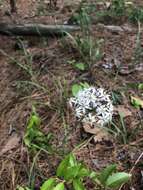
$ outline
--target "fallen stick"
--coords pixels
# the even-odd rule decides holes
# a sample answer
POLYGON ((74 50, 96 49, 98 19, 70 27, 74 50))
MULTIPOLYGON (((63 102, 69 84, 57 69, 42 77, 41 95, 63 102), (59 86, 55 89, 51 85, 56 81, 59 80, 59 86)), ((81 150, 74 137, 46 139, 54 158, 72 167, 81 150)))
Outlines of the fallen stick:
POLYGON ((130 32, 128 33, 133 32, 133 29, 131 27, 127 26, 120 26, 110 25, 106 25, 99 23, 100 24, 96 25, 102 29, 105 29, 109 30, 109 31, 114 33, 115 32, 119 33, 118 32, 120 33, 121 32, 130 32))
POLYGON ((54 25, 36 24, 14 24, 0 23, 0 33, 1 35, 18 36, 61 36, 67 33, 75 32, 80 30, 80 28, 79 26, 69 25, 54 25))

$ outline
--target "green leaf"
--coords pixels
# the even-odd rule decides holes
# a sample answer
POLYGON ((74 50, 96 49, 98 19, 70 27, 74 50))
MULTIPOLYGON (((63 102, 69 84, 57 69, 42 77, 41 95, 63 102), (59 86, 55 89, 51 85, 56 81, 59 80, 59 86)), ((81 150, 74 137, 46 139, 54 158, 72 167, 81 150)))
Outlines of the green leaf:
POLYGON ((64 174, 64 179, 67 180, 73 180, 78 174, 80 166, 75 166, 67 168, 66 172, 64 174))
POLYGON ((128 182, 131 177, 131 174, 130 174, 123 172, 119 172, 114 174, 110 176, 109 176, 106 182, 106 187, 112 188, 116 188, 127 182, 128 182))
POLYGON ((85 188, 83 184, 80 179, 75 179, 74 181, 73 179, 73 184, 74 190, 85 190, 85 188))
POLYGON ((32 190, 30 188, 26 187, 23 188, 22 186, 19 186, 15 189, 18 190, 32 190))
POLYGON ((69 154, 69 163, 70 165, 68 166, 72 166, 70 167, 77 165, 78 164, 74 155, 72 154, 73 153, 69 154))
POLYGON ((91 173, 90 171, 89 177, 94 180, 98 178, 97 177, 99 176, 99 174, 93 171, 91 173))
POLYGON ((70 155, 68 155, 68 157, 67 155, 63 161, 62 159, 62 161, 58 167, 57 170, 56 175, 60 177, 63 177, 66 170, 68 166, 69 162, 70 155))
POLYGON ((86 82, 82 82, 84 83, 80 83, 80 84, 83 90, 84 87, 85 88, 89 88, 90 87, 88 83, 86 82))
POLYGON ((76 96, 79 91, 83 89, 82 88, 81 85, 75 84, 72 86, 72 92, 73 96, 76 96))
POLYGON ((15 189, 18 190, 24 190, 26 189, 20 186, 19 186, 15 189))
POLYGON ((36 113, 33 113, 28 122, 27 129, 26 127, 26 132, 24 137, 24 141, 25 145, 29 147, 31 149, 35 150, 39 149, 38 150, 42 148, 43 149, 48 150, 46 151, 51 151, 51 148, 49 144, 48 143, 50 139, 51 136, 49 135, 45 135, 41 130, 40 132, 39 124, 40 126, 40 121, 41 121, 39 117, 36 113))
POLYGON ((81 166, 78 172, 77 177, 77 178, 81 178, 85 177, 90 176, 90 171, 82 165, 81 166))
POLYGON ((143 90, 143 83, 140 83, 138 86, 139 91, 140 90, 143 90))
POLYGON ((77 63, 73 66, 76 66, 74 67, 80 70, 83 71, 86 69, 85 64, 81 63, 77 63))
POLYGON ((80 82, 80 84, 74 84, 72 87, 72 92, 73 96, 76 96, 79 91, 84 89, 85 88, 89 88, 90 87, 88 83, 86 82, 82 82, 84 83, 80 82))
POLYGON ((67 63, 73 65, 77 62, 73 59, 74 60, 68 60, 67 63))
POLYGON ((100 179, 101 184, 105 185, 107 179, 114 171, 115 173, 116 167, 116 165, 114 164, 112 165, 110 165, 103 170, 100 174, 99 177, 99 181, 100 179))
POLYGON ((39 131, 38 132, 37 128, 40 124, 40 118, 35 114, 31 116, 28 122, 28 123, 25 136, 24 137, 24 141, 25 145, 28 145, 26 146, 31 147, 31 143, 32 141, 35 137, 39 131))
POLYGON ((42 185, 40 188, 40 190, 51 190, 55 185, 55 179, 53 178, 49 178, 51 179, 46 180, 42 185))
POLYGON ((57 184, 55 188, 52 189, 54 190, 64 190, 65 189, 64 184, 62 181, 61 183, 57 184))
POLYGON ((131 96, 130 99, 131 97, 131 102, 134 107, 137 108, 143 108, 143 100, 141 100, 141 99, 137 97, 131 96))
POLYGON ((67 174, 67 169, 69 168, 77 165, 77 162, 75 156, 72 154, 70 154, 66 156, 64 160, 62 160, 62 161, 58 167, 57 170, 56 174, 57 172, 57 176, 61 177, 65 177, 66 172, 67 174))
POLYGON ((35 125, 36 126, 40 125, 40 121, 41 123, 39 116, 38 117, 35 113, 34 115, 32 115, 28 123, 28 124, 27 128, 31 128, 35 125))

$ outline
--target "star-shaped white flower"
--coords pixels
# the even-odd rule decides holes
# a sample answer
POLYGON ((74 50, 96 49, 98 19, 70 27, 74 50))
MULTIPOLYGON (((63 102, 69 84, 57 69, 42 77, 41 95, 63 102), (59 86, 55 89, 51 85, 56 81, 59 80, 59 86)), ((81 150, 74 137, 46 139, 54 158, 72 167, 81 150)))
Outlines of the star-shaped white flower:
POLYGON ((72 107, 74 108, 76 117, 80 120, 85 123, 88 123, 95 126, 103 126, 112 120, 113 111, 113 107, 112 102, 110 98, 110 95, 106 93, 106 91, 102 88, 89 87, 79 91, 75 97, 70 98, 69 102, 71 106, 72 107))

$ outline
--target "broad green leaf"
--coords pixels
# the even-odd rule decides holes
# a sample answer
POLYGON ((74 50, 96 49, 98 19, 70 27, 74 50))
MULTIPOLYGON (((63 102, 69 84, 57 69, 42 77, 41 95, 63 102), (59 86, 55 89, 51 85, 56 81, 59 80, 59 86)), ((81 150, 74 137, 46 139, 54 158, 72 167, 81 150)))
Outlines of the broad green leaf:
POLYGON ((74 181, 73 179, 73 184, 74 190, 85 190, 85 188, 83 184, 80 179, 75 179, 74 181))
POLYGON ((143 108, 143 100, 139 99, 141 98, 131 96, 131 101, 132 105, 136 108, 143 108))
POLYGON ((20 186, 19 186, 15 189, 18 190, 24 190, 26 189, 20 186))
POLYGON ((69 164, 69 161, 70 155, 67 155, 64 159, 63 161, 62 159, 62 161, 59 165, 57 169, 57 173, 56 171, 57 176, 62 177, 64 176, 64 172, 65 173, 67 168, 69 164))
POLYGON ((138 86, 139 91, 140 90, 143 90, 143 83, 140 83, 138 86))
POLYGON ((40 190, 51 190, 55 185, 55 179, 53 178, 49 178, 51 179, 46 180, 42 185, 40 188, 40 190))
POLYGON ((61 177, 65 177, 66 172, 67 174, 67 169, 71 167, 73 167, 77 165, 77 162, 75 156, 72 154, 70 154, 66 156, 64 160, 62 160, 62 161, 58 167, 57 170, 57 176, 61 177))
POLYGON ((28 128, 30 128, 34 126, 32 125, 38 126, 40 124, 40 120, 39 115, 38 117, 35 113, 34 115, 32 115, 28 123, 27 129, 28 128))
POLYGON ((107 167, 102 171, 101 172, 99 176, 99 179, 102 185, 103 184, 104 185, 105 184, 108 177, 114 172, 115 172, 116 168, 116 165, 114 164, 112 165, 110 165, 107 167))
POLYGON ((55 188, 52 189, 54 190, 64 190, 65 189, 64 184, 62 181, 61 183, 57 184, 55 188))
POLYGON ((77 162, 75 156, 71 153, 69 156, 69 163, 70 165, 68 166, 73 166, 77 165, 77 162))
POLYGON ((109 177, 106 182, 106 187, 112 188, 116 188, 129 181, 131 177, 131 174, 130 174, 123 172, 119 172, 117 173, 116 173, 110 176, 109 177))
POLYGON ((78 172, 77 177, 78 178, 84 178, 82 177, 90 176, 90 171, 82 165, 81 166, 78 172))
POLYGON ((99 174, 93 171, 91 173, 90 171, 89 177, 94 180, 99 176, 99 174))
POLYGON ((79 91, 83 89, 82 88, 81 85, 75 84, 72 86, 72 92, 73 96, 76 96, 79 91))
POLYGON ((67 180, 73 180, 75 177, 76 179, 76 177, 78 174, 80 167, 81 166, 76 165, 78 166, 74 166, 67 168, 67 169, 64 174, 64 179, 67 180))
POLYGON ((74 66, 78 69, 82 71, 86 70, 85 69, 85 64, 81 63, 76 63, 74 66))

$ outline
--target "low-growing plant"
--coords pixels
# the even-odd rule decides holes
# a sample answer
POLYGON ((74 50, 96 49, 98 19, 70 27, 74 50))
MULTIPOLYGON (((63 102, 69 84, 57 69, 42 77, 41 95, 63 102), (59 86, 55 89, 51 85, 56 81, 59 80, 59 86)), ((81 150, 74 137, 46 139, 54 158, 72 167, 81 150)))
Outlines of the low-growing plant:
POLYGON ((101 48, 102 42, 103 44, 103 39, 96 40, 96 41, 89 35, 90 36, 82 37, 78 36, 75 38, 77 50, 78 50, 82 58, 88 66, 89 67, 94 63, 102 58, 101 48))
POLYGON ((114 135, 116 139, 118 139, 121 144, 124 143, 122 144, 127 144, 129 142, 129 138, 131 134, 132 136, 132 131, 130 134, 126 127, 124 119, 124 116, 122 112, 119 112, 118 124, 114 123, 116 122, 111 122, 111 130, 110 128, 108 129, 104 129, 110 132, 114 135))
POLYGON ((29 91, 35 87, 43 91, 48 92, 48 89, 43 85, 38 83, 37 76, 38 76, 40 71, 35 71, 33 68, 33 56, 25 47, 21 39, 19 38, 17 38, 17 43, 18 41, 22 53, 23 59, 23 63, 21 63, 21 61, 15 58, 8 55, 4 50, 0 49, 0 53, 1 53, 9 59, 9 64, 13 64, 19 67, 23 73, 27 76, 28 79, 26 80, 20 80, 15 82, 17 89, 23 91, 21 92, 25 92, 29 91))
POLYGON ((112 0, 111 3, 111 15, 116 16, 121 16, 125 15, 126 6, 125 5, 125 0, 112 0))
MULTIPOLYGON (((117 172, 116 169, 116 165, 114 164, 108 166, 100 172, 95 172, 89 169, 82 163, 77 161, 75 157, 71 152, 69 155, 65 157, 59 165, 56 172, 56 176, 52 177, 47 180, 41 185, 40 190, 65 190, 69 188, 69 187, 74 190, 86 190, 84 183, 84 182, 86 178, 90 178, 95 187, 94 189, 106 190, 107 189, 115 189, 119 187, 130 180, 131 176, 132 175, 124 172, 117 172)), ((28 189, 20 187, 18 187, 20 188, 16 190, 30 190, 27 188, 28 189)))
POLYGON ((136 7, 134 3, 132 1, 120 0, 112 0, 108 8, 103 10, 96 11, 96 19, 100 21, 108 21, 112 19, 112 20, 116 20, 120 18, 120 19, 124 17, 128 19, 130 21, 134 23, 143 22, 143 7, 136 7))
POLYGON ((90 18, 91 7, 90 9, 86 7, 81 6, 81 7, 78 13, 75 17, 76 19, 76 23, 80 26, 81 30, 81 35, 78 35, 75 37, 70 34, 67 34, 69 38, 70 38, 72 42, 74 47, 79 53, 81 57, 83 63, 89 68, 91 67, 91 65, 96 63, 96 61, 100 60, 102 56, 101 49, 101 44, 102 46, 103 39, 101 39, 95 40, 91 35, 91 30, 90 32, 91 24, 91 16, 90 18))
POLYGON ((56 92, 55 94, 57 97, 55 102, 53 98, 53 101, 51 102, 51 106, 50 108, 55 111, 61 116, 63 116, 65 113, 65 109, 67 105, 67 99, 69 95, 69 87, 67 82, 65 78, 66 77, 57 77, 52 74, 51 75, 52 80, 53 78, 53 83, 54 91, 56 92))
POLYGON ((138 22, 138 31, 136 39, 135 48, 133 55, 132 61, 132 65, 134 66, 141 63, 143 58, 143 49, 141 43, 141 24, 139 20, 138 22))
POLYGON ((108 8, 101 10, 98 11, 97 9, 96 13, 96 19, 100 21, 107 21, 121 19, 124 15, 125 17, 127 13, 127 9, 125 0, 114 0, 110 1, 110 6, 109 4, 108 8))
POLYGON ((81 62, 76 62, 76 60, 71 60, 70 62, 70 59, 67 63, 72 65, 75 69, 82 71, 85 71, 87 69, 87 65, 85 63, 81 62))
POLYGON ((113 105, 117 105, 122 103, 123 99, 122 95, 120 91, 117 91, 113 90, 111 94, 112 98, 113 105))
POLYGON ((129 20, 134 23, 143 22, 143 7, 138 7, 132 6, 132 9, 131 7, 128 15, 129 20))
POLYGON ((24 137, 24 141, 25 145, 29 148, 29 150, 35 151, 36 150, 42 150, 46 152, 47 150, 47 152, 51 152, 51 149, 52 151, 50 144, 49 146, 49 142, 52 136, 52 134, 50 133, 47 135, 44 134, 39 128, 41 121, 41 120, 35 111, 31 115, 27 125, 26 132, 24 137))
POLYGON ((91 24, 91 19, 92 21, 91 14, 92 13, 96 11, 96 5, 92 3, 87 2, 86 0, 82 0, 80 4, 78 9, 77 10, 72 16, 70 19, 70 21, 72 24, 76 24, 80 25, 81 28, 83 32, 87 33, 88 32, 90 28, 89 27, 91 24))
POLYGON ((69 34, 67 34, 68 36, 71 40, 72 44, 74 47, 79 53, 81 57, 82 62, 86 65, 86 68, 90 69, 93 64, 94 64, 102 58, 102 55, 101 48, 104 40, 102 39, 100 39, 96 40, 91 37, 91 35, 83 36, 82 34, 81 36, 79 35, 75 37, 69 34))

